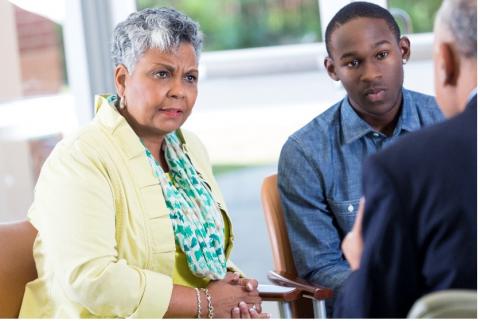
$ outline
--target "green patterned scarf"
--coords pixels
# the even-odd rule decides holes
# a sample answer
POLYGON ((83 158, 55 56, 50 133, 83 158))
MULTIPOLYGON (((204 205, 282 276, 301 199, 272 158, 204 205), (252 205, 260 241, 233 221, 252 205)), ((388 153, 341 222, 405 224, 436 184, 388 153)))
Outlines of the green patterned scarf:
POLYGON ((212 280, 223 279, 226 274, 226 259, 224 253, 224 224, 222 215, 210 191, 200 177, 181 147, 181 143, 175 133, 165 135, 165 157, 170 170, 170 181, 161 167, 147 148, 145 148, 146 155, 161 186, 173 226, 176 242, 186 255, 189 268, 195 276, 208 278, 212 280))

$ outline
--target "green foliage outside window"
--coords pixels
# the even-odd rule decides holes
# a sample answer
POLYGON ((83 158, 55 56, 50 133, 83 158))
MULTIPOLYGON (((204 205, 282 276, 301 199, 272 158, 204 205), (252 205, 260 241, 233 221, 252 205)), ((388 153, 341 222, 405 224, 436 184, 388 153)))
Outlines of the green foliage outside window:
MULTIPOLYGON (((320 25, 319 0, 137 0, 138 9, 150 7, 170 6, 182 11, 200 23, 201 28, 205 35, 205 51, 271 46, 286 44, 312 43, 322 41, 320 25)), ((400 9, 409 14, 413 33, 432 32, 435 14, 441 4, 442 0, 388 0, 388 7, 400 9)), ((403 34, 402 22, 398 20, 403 34)))
POLYGON ((138 0, 138 9, 149 7, 169 6, 178 9, 199 22, 205 35, 205 51, 221 50, 304 43, 321 42, 320 18, 318 4, 318 0, 202 0, 138 0))
POLYGON ((439 8, 443 0, 388 0, 388 8, 398 8, 403 10, 408 13, 411 19, 413 29, 413 33, 417 33, 432 32, 436 12, 439 8))

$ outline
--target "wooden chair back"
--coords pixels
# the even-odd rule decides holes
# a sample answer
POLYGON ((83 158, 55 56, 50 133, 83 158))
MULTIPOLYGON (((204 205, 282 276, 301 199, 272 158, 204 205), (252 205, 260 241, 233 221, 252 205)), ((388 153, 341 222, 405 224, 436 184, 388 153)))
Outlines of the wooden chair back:
MULTIPOLYGON (((261 189, 261 200, 264 212, 269 237, 271 246, 274 265, 274 270, 286 273, 292 277, 298 277, 294 262, 288 236, 278 189, 277 184, 277 174, 265 177, 261 189)), ((314 318, 312 301, 308 299, 302 298, 292 303, 292 314, 293 318, 314 318)))
POLYGON ((37 277, 37 273, 33 256, 33 244, 38 231, 27 221, 22 222, 8 223, 0 224, 0 318, 16 318, 18 317, 25 290, 25 285, 37 277))
POLYGON ((277 186, 277 175, 271 175, 264 179, 261 190, 261 198, 270 241, 271 245, 274 265, 274 270, 282 272, 286 272, 295 277, 297 276, 289 241, 279 194, 277 186))

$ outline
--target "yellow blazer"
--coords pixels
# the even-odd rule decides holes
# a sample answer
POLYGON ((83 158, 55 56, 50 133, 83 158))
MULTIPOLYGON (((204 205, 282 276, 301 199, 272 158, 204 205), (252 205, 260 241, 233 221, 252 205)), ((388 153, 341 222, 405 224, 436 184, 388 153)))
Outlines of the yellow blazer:
MULTIPOLYGON (((162 192, 145 155, 144 148, 138 137, 123 117, 108 102, 105 97, 96 96, 97 113, 93 121, 76 135, 66 138, 57 145, 44 165, 35 189, 34 201, 27 215, 39 232, 34 245, 34 255, 39 278, 27 285, 19 317, 51 318, 58 317, 120 317, 161 318, 168 308, 172 291, 172 274, 176 249, 173 230, 162 192)), ((214 196, 230 225, 224 201, 213 175, 206 151, 197 136, 182 130, 185 143, 183 147, 197 170, 210 186, 214 196)), ((225 250, 228 258, 233 244, 233 232, 225 250)), ((230 271, 234 267, 229 260, 230 271)))

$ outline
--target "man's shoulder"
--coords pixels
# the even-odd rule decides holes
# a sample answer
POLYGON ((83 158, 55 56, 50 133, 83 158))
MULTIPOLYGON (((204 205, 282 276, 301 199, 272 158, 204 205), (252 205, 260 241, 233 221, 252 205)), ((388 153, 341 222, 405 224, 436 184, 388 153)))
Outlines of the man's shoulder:
POLYGON ((415 91, 404 89, 404 93, 409 96, 412 104, 415 109, 425 122, 425 119, 427 122, 431 120, 435 122, 445 119, 443 115, 434 96, 433 96, 415 91))
POLYGON ((315 141, 317 145, 318 143, 328 139, 330 133, 340 126, 340 115, 341 101, 331 106, 322 113, 318 115, 305 125, 301 128, 288 137, 292 140, 299 142, 304 142, 315 141))

